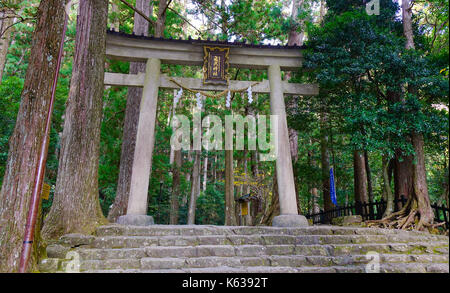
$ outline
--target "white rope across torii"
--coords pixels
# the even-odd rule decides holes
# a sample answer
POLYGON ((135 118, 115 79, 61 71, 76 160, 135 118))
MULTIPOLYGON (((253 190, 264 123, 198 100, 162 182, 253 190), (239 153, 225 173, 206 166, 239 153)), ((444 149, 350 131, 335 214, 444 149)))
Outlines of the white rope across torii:
POLYGON ((224 90, 218 94, 214 94, 208 93, 204 91, 199 90, 195 90, 183 85, 177 81, 173 78, 169 78, 169 80, 179 86, 180 86, 180 90, 177 93, 175 100, 175 105, 177 104, 182 95, 184 90, 191 92, 195 94, 197 98, 197 104, 199 104, 200 96, 203 96, 213 98, 217 98, 227 95, 226 100, 226 107, 229 108, 231 107, 231 93, 240 93, 246 91, 248 98, 248 102, 250 105, 253 101, 252 92, 252 87, 260 83, 259 81, 253 83, 249 86, 245 88, 233 90, 229 89, 224 90))
POLYGON ((248 89, 262 83, 259 81, 253 82, 250 86, 240 89, 234 89, 236 90, 231 89, 227 89, 217 94, 213 94, 200 90, 195 90, 188 87, 175 80, 174 78, 169 78, 170 81, 177 85, 181 88, 187 91, 189 91, 195 94, 198 93, 202 94, 204 96, 214 98, 218 98, 223 96, 230 92, 231 93, 238 93, 246 91, 250 90, 248 89))

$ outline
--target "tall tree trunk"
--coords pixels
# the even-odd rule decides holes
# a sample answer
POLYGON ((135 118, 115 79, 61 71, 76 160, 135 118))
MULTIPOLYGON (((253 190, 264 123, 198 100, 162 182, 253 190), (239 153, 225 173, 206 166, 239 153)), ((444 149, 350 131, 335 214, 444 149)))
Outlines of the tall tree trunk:
POLYGON ((180 189, 180 180, 182 160, 182 155, 181 150, 175 150, 174 153, 174 161, 175 165, 172 171, 173 176, 172 185, 171 203, 170 216, 170 224, 174 225, 178 224, 179 198, 181 190, 180 189))
POLYGON ((412 27, 412 0, 402 0, 402 10, 403 28, 403 32, 406 39, 405 48, 408 49, 415 49, 414 39, 412 27))
POLYGON ((42 234, 45 239, 53 239, 68 233, 93 233, 96 226, 107 222, 102 213, 99 202, 98 175, 100 140, 103 101, 106 35, 108 4, 107 0, 81 0, 79 6, 79 14, 77 20, 77 34, 70 91, 67 103, 64 128, 61 143, 61 151, 54 200, 50 211, 45 221, 42 234))
MULTIPOLYGON (((114 15, 110 26, 111 30, 113 30, 119 32, 120 28, 120 19, 119 17, 120 11, 118 3, 116 3, 120 0, 112 0, 111 3, 111 11, 114 15)), ((136 6, 138 5, 139 0, 137 0, 136 6)), ((140 8, 137 7, 139 10, 140 8)), ((145 11, 143 10, 142 10, 140 11, 145 11)))
POLYGON ((314 186, 311 190, 312 200, 312 213, 315 214, 319 213, 320 211, 320 207, 318 202, 319 196, 318 189, 315 187, 314 186))
POLYGON ((385 155, 383 155, 382 160, 382 167, 383 189, 383 194, 385 194, 385 198, 384 199, 386 202, 386 209, 384 212, 383 217, 386 217, 392 214, 394 210, 394 196, 391 189, 388 171, 389 165, 389 158, 385 155))
MULTIPOLYGON (((170 155, 170 164, 172 167, 171 175, 172 173, 172 192, 171 197, 170 220, 170 224, 174 225, 178 224, 179 200, 181 193, 180 185, 181 177, 182 157, 182 153, 181 149, 179 150, 174 150, 171 146, 170 155)), ((169 125, 176 113, 177 105, 175 97, 178 91, 174 90, 174 97, 173 101, 172 112, 169 116, 169 125)))
POLYGON ((364 154, 365 166, 367 178, 368 199, 371 202, 373 202, 374 198, 373 197, 373 190, 372 181, 371 170, 368 157, 368 153, 365 149, 364 154))
POLYGON ((188 224, 191 225, 195 224, 195 220, 196 202, 198 198, 200 191, 200 179, 201 151, 195 149, 194 153, 195 153, 193 169, 191 181, 191 191, 189 204, 188 215, 188 224))
MULTIPOLYGON (((412 175, 413 161, 413 156, 404 156, 402 150, 396 148, 395 152, 394 165, 394 193, 395 199, 400 200, 403 197, 408 198, 412 196, 413 188, 412 181, 413 173, 412 175)), ((402 206, 401 202, 399 201, 397 207, 399 210, 402 206)))
POLYGON ((159 6, 158 10, 156 26, 155 31, 155 37, 164 37, 165 24, 166 18, 167 4, 167 0, 159 0, 159 6))
MULTIPOLYGON (((3 183, 0 194, 0 272, 18 272, 19 259, 22 246, 26 220, 38 162, 40 150, 46 123, 46 115, 49 107, 52 85, 55 74, 59 49, 63 30, 65 13, 64 2, 53 0, 41 0, 38 10, 36 26, 34 31, 28 67, 19 110, 14 131, 9 141, 9 151, 3 183)), ((37 245, 34 245, 28 269, 32 272, 36 267, 37 245)), ((34 236, 36 244, 39 239, 38 228, 34 236)))
MULTIPOLYGON (((318 189, 315 182, 311 182, 309 185, 310 199, 310 208, 309 212, 315 214, 320 212, 320 207, 318 203, 319 195, 318 189)), ((308 152, 308 160, 307 158, 308 165, 311 169, 315 169, 317 165, 315 159, 314 161, 313 155, 314 155, 311 147, 312 147, 313 143, 311 138, 309 138, 309 145, 310 149, 308 152)))
MULTIPOLYGON (((365 149, 364 153, 364 157, 366 174, 367 180, 368 200, 369 203, 373 203, 374 202, 373 193, 372 180, 370 164, 369 163, 368 153, 365 149)), ((374 209, 373 205, 369 205, 369 212, 372 217, 374 214, 374 209)))
MULTIPOLYGON (((413 156, 405 155, 402 149, 395 149, 395 156, 390 163, 393 168, 394 180, 394 193, 395 199, 400 200, 401 197, 409 198, 412 193, 412 168, 413 156)), ((390 104, 400 103, 400 102, 404 103, 405 102, 400 89, 397 91, 388 90, 386 95, 388 100, 390 104)), ((402 205, 400 201, 398 201, 397 209, 401 209, 402 205)), ((388 111, 392 113, 391 105, 388 111)))
MULTIPOLYGON (((434 214, 431 205, 428 190, 426 176, 424 145, 423 134, 415 132, 412 135, 412 141, 416 157, 416 164, 413 164, 413 192, 414 196, 417 201, 417 209, 420 216, 420 220, 416 228, 420 230, 425 226, 432 224, 434 220, 434 214)), ((412 208, 414 209, 414 205, 412 208)))
MULTIPOLYGON (((192 151, 190 149, 187 154, 187 161, 190 163, 194 162, 193 161, 192 151)), ((191 174, 189 171, 186 175, 186 179, 188 183, 189 182, 191 181, 191 174)))
MULTIPOLYGON (((207 150, 209 147, 207 141, 205 148, 206 148, 205 153, 205 155, 203 165, 203 175, 202 190, 203 192, 207 192, 206 191, 208 176, 208 150, 207 150)), ((208 118, 207 116, 206 121, 209 125, 209 117, 208 118)))
POLYGON ((213 174, 212 177, 213 175, 213 179, 214 187, 217 181, 217 169, 218 157, 217 152, 215 152, 214 159, 214 161, 212 169, 213 174))
MULTIPOLYGON (((323 199, 324 211, 329 211, 333 209, 334 205, 331 200, 330 193, 330 174, 329 176, 330 168, 330 161, 328 141, 327 126, 328 122, 328 118, 327 114, 323 112, 320 119, 321 127, 320 125, 321 137, 320 141, 321 149, 321 159, 322 181, 322 191, 323 199)), ((332 219, 327 219, 326 219, 328 223, 332 219)))
POLYGON ((208 157, 206 153, 204 160, 203 167, 203 175, 202 190, 203 192, 207 192, 206 191, 208 176, 208 157))
POLYGON ((367 177, 366 173, 364 157, 364 153, 360 151, 355 150, 353 155, 354 161, 354 190, 355 204, 357 208, 356 213, 360 215, 362 214, 361 204, 368 201, 367 186, 367 177))
MULTIPOLYGON (((119 216, 126 214, 130 189, 132 168, 133 164, 139 113, 143 88, 131 87, 128 90, 123 131, 121 155, 118 182, 115 200, 108 214, 108 221, 115 222, 119 216)), ((143 35, 148 36, 149 28, 149 23, 141 16, 135 12, 134 18, 135 22, 133 32, 137 35, 143 35)), ((151 14, 152 7, 150 5, 150 1, 146 0, 136 0, 136 8, 140 10, 147 15, 151 14)), ((137 74, 145 71, 146 64, 141 62, 130 62, 130 74, 137 74)))
POLYGON ((225 150, 225 225, 229 226, 236 225, 236 219, 234 213, 235 207, 234 209, 235 204, 234 199, 234 179, 233 150, 225 150))
MULTIPOLYGON (((413 197, 409 200, 407 205, 402 212, 409 211, 409 213, 401 223, 401 228, 408 228, 408 226, 414 224, 416 218, 419 217, 419 221, 415 228, 421 230, 433 224, 434 218, 434 214, 431 205, 427 186, 425 160, 424 145, 424 141, 422 133, 416 132, 414 131, 411 135, 412 144, 415 152, 415 158, 416 162, 413 166, 413 197)), ((414 50, 415 48, 412 26, 412 1, 403 0, 402 3, 403 29, 406 40, 405 48, 409 50, 414 50)), ((416 89, 409 87, 408 91, 415 94, 417 93, 416 89)))
POLYGON ((0 83, 1 85, 6 62, 7 52, 8 52, 11 36, 13 29, 11 26, 13 23, 13 18, 6 12, 0 11, 0 36, 1 34, 0 41, 0 83))

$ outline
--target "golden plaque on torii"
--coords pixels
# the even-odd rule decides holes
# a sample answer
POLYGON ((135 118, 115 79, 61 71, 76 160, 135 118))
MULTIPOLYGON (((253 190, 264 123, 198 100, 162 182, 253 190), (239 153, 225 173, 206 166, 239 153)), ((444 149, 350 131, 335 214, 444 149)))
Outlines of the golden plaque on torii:
POLYGON ((229 48, 223 47, 214 47, 204 46, 204 60, 203 71, 204 75, 203 82, 206 84, 223 84, 228 85, 228 79, 229 57, 229 48))

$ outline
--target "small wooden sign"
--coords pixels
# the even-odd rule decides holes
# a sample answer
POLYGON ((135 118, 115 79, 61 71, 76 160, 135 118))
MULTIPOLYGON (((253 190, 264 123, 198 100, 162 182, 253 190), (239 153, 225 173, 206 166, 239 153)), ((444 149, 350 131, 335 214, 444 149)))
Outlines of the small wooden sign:
POLYGON ((41 197, 43 199, 48 200, 49 198, 51 187, 51 186, 45 183, 44 183, 42 188, 41 197))
POLYGON ((228 83, 229 54, 229 48, 223 47, 214 47, 204 46, 204 64, 203 68, 204 74, 204 78, 203 82, 206 84, 223 84, 227 85, 228 83))
POLYGON ((243 216, 248 215, 248 203, 247 201, 245 202, 241 202, 241 215, 243 216))

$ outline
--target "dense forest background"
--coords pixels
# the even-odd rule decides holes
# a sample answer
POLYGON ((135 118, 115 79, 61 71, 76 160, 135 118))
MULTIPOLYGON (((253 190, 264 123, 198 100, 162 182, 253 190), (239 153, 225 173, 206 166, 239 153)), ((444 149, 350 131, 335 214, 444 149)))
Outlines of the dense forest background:
MULTIPOLYGON (((431 202, 449 206, 449 156, 448 73, 449 55, 448 32, 448 0, 414 1, 413 26, 416 48, 414 52, 405 52, 401 13, 397 1, 380 0, 380 15, 368 15, 363 1, 351 0, 255 1, 251 0, 227 1, 169 1, 170 9, 166 10, 162 36, 166 38, 209 38, 233 41, 245 39, 249 43, 286 44, 292 31, 300 33, 304 50, 306 70, 290 73, 290 82, 318 82, 322 93, 316 97, 287 97, 288 125, 297 142, 293 161, 300 213, 306 214, 323 210, 329 195, 328 179, 330 166, 334 168, 338 205, 344 205, 355 201, 355 151, 363 152, 365 159, 363 170, 368 181, 365 186, 369 199, 376 200, 387 197, 383 171, 389 172, 389 188, 395 193, 392 162, 400 150, 403 158, 415 154, 407 135, 414 129, 423 132, 427 182, 431 202), (405 81, 421 89, 421 94, 392 102, 388 97, 390 89, 405 81)), ((0 16, 12 11, 15 24, 9 28, 3 20, 1 46, 7 52, 0 81, 0 186, 3 178, 8 155, 8 141, 14 129, 28 63, 38 1, 2 1, 0 5, 0 16)), ((110 87, 104 93, 101 133, 98 195, 105 218, 115 199, 119 176, 121 152, 128 88, 110 87)), ((172 132, 169 122, 173 112, 174 92, 160 90, 158 104, 155 147, 149 193, 149 214, 154 216, 156 223, 169 224, 174 166, 170 158, 170 139, 172 132)), ((52 186, 50 198, 43 201, 43 218, 51 208, 57 175, 61 135, 63 130, 66 102, 69 92, 75 43, 77 6, 72 7, 64 49, 64 57, 59 78, 52 124, 45 182, 52 186)), ((224 224, 225 194, 225 151, 203 151, 201 155, 201 190, 197 201, 196 224, 224 224)), ((235 151, 235 198, 250 192, 261 195, 260 222, 270 212, 274 193, 274 162, 257 162, 250 151, 235 151)), ((193 153, 183 152, 178 200, 179 204, 179 224, 186 224, 192 180, 193 153)), ((121 1, 110 1, 108 25, 126 33, 133 33, 135 12, 121 1)), ((250 109, 245 94, 236 94, 232 101, 232 113, 245 115, 249 113, 270 114, 268 95, 258 95, 250 109)), ((200 68, 163 65, 162 72, 175 76, 200 77, 200 68)), ((206 99, 203 114, 223 114, 230 112, 223 99, 206 99)), ((266 72, 234 69, 229 73, 232 79, 253 80, 267 79, 266 72)), ((196 103, 195 96, 185 93, 176 112, 189 115, 196 103)), ((107 60, 107 71, 125 73, 130 71, 130 63, 107 60)), ((159 1, 150 1, 152 9, 151 19, 158 20, 159 1)), ((155 35, 155 28, 149 24, 149 35, 155 35)), ((128 0, 131 5, 136 6, 135 0, 128 0)))

